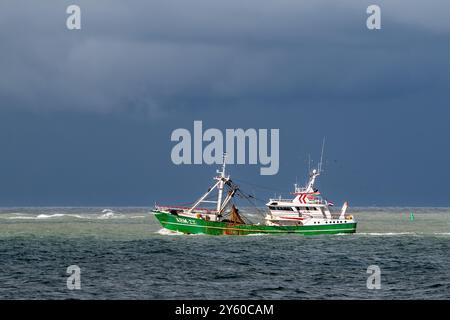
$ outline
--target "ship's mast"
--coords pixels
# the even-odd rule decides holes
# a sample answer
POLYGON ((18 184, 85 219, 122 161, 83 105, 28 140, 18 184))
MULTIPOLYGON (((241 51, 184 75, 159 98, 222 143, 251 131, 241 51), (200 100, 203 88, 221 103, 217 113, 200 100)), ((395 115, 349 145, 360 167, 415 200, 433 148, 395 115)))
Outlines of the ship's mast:
POLYGON ((316 177, 318 177, 320 174, 320 172, 315 169, 314 168, 310 175, 310 178, 306 187, 306 189, 305 187, 307 193, 314 192, 314 185, 316 177))
POLYGON ((317 170, 315 169, 312 170, 308 183, 306 187, 306 192, 314 192, 314 184, 317 177, 321 174, 322 170, 323 161, 324 147, 325 143, 325 139, 324 137, 322 144, 321 154, 320 161, 318 164, 317 170))
POLYGON ((221 212, 220 211, 222 207, 223 187, 224 187, 225 176, 226 160, 227 154, 225 153, 224 152, 223 157, 222 170, 216 172, 220 174, 218 178, 219 179, 218 190, 217 208, 217 212, 221 212))
POLYGON ((318 169, 319 175, 322 171, 323 155, 324 153, 325 138, 325 136, 323 139, 322 145, 321 156, 320 161, 318 165, 318 169))
POLYGON ((225 175, 226 173, 225 169, 226 167, 226 153, 224 153, 222 167, 221 171, 217 170, 216 172, 220 174, 214 178, 217 182, 210 188, 208 190, 204 195, 197 200, 194 204, 187 212, 191 214, 196 207, 201 203, 212 203, 216 204, 216 209, 217 213, 221 213, 221 212, 228 203, 231 198, 235 193, 238 187, 230 182, 230 177, 225 175), (223 201, 222 200, 223 195, 223 191, 225 184, 226 184, 233 188, 232 194, 223 201), (218 192, 218 196, 217 201, 213 201, 205 200, 210 193, 217 188, 218 192))

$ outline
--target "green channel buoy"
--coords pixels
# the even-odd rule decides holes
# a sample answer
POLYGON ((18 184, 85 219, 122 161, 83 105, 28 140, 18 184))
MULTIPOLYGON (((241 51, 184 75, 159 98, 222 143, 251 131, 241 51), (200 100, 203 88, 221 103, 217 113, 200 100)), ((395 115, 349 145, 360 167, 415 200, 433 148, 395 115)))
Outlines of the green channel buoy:
POLYGON ((410 221, 414 221, 414 215, 411 211, 410 216, 410 221))

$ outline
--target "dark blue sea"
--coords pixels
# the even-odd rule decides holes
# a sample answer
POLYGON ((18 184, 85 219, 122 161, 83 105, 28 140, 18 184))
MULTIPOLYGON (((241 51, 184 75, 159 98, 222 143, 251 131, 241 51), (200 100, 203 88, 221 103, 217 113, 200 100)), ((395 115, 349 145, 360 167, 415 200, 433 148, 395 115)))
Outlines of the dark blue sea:
MULTIPOLYGON (((0 299, 450 299, 450 208, 353 208, 351 211, 358 221, 357 233, 353 235, 322 235, 316 236, 282 235, 230 236, 182 235, 163 230, 148 208, 0 208, 0 299), (78 266, 80 271, 80 289, 69 290, 67 283, 69 266, 78 266), (366 282, 371 274, 366 271, 371 264, 380 268, 380 289, 369 289, 366 282), (412 211, 415 220, 409 219, 412 211)), ((260 218, 255 213, 247 212, 254 221, 260 218)))

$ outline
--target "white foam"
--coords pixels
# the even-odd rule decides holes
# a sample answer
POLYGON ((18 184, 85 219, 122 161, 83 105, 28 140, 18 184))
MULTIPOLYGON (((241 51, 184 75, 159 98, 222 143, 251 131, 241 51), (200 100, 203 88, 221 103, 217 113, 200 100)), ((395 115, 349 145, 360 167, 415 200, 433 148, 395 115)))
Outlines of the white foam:
POLYGON ((382 236, 389 236, 406 235, 412 235, 416 233, 410 232, 397 232, 399 233, 393 232, 388 232, 384 233, 378 232, 372 232, 364 233, 358 232, 355 234, 361 235, 365 235, 382 236))
POLYGON ((113 212, 110 212, 106 213, 98 217, 98 219, 106 219, 115 217, 115 214, 113 212))
POLYGON ((29 219, 33 220, 37 218, 33 216, 18 216, 16 217, 7 217, 7 219, 16 220, 31 220, 29 219))
POLYGON ((66 216, 77 218, 84 219, 88 219, 91 217, 85 216, 84 216, 73 214, 66 214, 66 216))
POLYGON ((161 235, 183 235, 183 233, 162 228, 163 229, 157 230, 159 231, 155 232, 161 235))
POLYGON ((113 210, 109 209, 105 209, 103 210, 102 211, 102 215, 97 218, 99 219, 103 219, 118 218, 122 216, 117 216, 115 212, 113 210))
POLYGON ((58 214, 49 214, 51 215, 44 214, 40 214, 35 218, 40 219, 45 219, 49 218, 62 217, 66 215, 64 214, 56 213, 58 214))
MULTIPOLYGON (((87 217, 75 214, 65 214, 58 213, 54 214, 40 214, 34 218, 37 219, 48 219, 53 218, 70 217, 83 219, 90 218, 88 217, 87 217)), ((16 217, 19 218, 25 218, 25 217, 16 217)), ((32 219, 35 217, 30 217, 32 219)))

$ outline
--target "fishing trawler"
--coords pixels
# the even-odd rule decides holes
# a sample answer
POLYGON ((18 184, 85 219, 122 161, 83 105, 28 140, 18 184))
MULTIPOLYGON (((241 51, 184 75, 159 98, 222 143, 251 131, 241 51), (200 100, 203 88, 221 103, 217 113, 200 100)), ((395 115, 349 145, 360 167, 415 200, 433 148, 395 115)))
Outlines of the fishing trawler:
POLYGON ((231 235, 274 234, 286 234, 290 233, 307 235, 320 234, 329 234, 352 233, 356 232, 356 222, 352 216, 346 214, 347 202, 343 206, 340 213, 332 214, 329 209, 331 203, 321 198, 319 191, 314 186, 315 182, 321 171, 321 164, 311 172, 307 185, 302 188, 295 186, 293 199, 270 199, 267 205, 269 212, 265 217, 263 223, 252 223, 231 203, 235 194, 248 199, 251 196, 244 193, 231 179, 226 173, 226 155, 224 155, 222 167, 215 179, 215 184, 190 207, 156 205, 152 211, 157 219, 165 229, 186 234, 231 235), (200 207, 201 204, 212 204, 216 206, 212 208, 200 207), (211 201, 209 197, 217 191, 217 199, 211 201))

